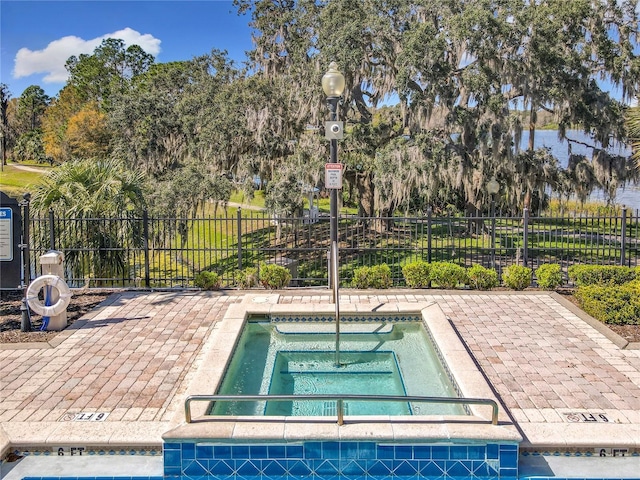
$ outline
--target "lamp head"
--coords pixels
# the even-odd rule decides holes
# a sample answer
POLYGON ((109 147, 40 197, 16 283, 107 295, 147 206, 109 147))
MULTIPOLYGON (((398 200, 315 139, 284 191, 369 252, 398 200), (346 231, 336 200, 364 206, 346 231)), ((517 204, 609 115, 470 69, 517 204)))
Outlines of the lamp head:
POLYGON ((322 78, 322 87, 327 97, 340 97, 344 91, 345 85, 345 80, 336 63, 332 61, 329 66, 329 69, 322 78))
POLYGON ((495 178, 492 178, 487 184, 487 189, 488 193, 493 195, 494 194, 498 193, 499 189, 500 189, 500 185, 495 178))

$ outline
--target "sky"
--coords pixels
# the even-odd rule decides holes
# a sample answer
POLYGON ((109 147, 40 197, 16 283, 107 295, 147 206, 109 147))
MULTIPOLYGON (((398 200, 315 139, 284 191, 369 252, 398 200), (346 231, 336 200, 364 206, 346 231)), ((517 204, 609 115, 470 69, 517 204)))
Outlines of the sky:
POLYGON ((7 84, 12 97, 17 98, 29 85, 38 85, 53 98, 66 83, 67 73, 64 67, 66 61, 71 55, 90 54, 106 38, 122 38, 127 45, 136 44, 155 57, 158 63, 189 59, 208 53, 213 49, 226 50, 230 58, 242 63, 246 52, 252 49, 251 31, 248 26, 250 15, 238 15, 231 1, 153 0, 132 1, 118 0, 103 1, 83 0, 0 0, 0 83, 7 84))

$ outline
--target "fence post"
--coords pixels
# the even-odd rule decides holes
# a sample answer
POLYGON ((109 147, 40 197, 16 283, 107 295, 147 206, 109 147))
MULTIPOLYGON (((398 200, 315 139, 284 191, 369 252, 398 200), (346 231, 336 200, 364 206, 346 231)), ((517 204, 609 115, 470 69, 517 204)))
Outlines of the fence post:
POLYGON ((427 213, 427 262, 431 264, 432 258, 432 208, 428 206, 427 213))
POLYGON ((625 256, 626 244, 626 226, 627 208, 623 206, 622 210, 621 229, 621 244, 620 265, 624 267, 626 260, 625 256))
POLYGON ((22 214, 23 224, 22 241, 19 246, 22 250, 23 268, 23 285, 25 290, 30 283, 30 207, 30 203, 31 193, 23 193, 23 201, 19 203, 23 208, 22 214))
POLYGON ((144 259, 145 288, 150 288, 150 270, 149 247, 149 225, 148 212, 145 208, 143 211, 143 237, 144 259))
POLYGON ((529 215, 529 211, 526 207, 524 208, 523 217, 523 266, 528 267, 528 237, 529 215))
POLYGON ((50 250, 56 250, 55 243, 55 237, 54 216, 54 212, 53 208, 50 208, 48 213, 49 215, 49 228, 50 246, 50 250))
POLYGON ((237 250, 238 266, 238 270, 242 270, 242 259, 243 255, 242 238, 242 228, 241 224, 242 220, 241 211, 241 207, 238 207, 237 212, 237 250))

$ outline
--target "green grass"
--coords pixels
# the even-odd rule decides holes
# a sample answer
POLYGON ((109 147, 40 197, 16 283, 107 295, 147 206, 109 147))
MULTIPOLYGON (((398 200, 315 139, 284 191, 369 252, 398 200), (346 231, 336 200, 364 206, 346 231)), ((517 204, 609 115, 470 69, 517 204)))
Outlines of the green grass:
POLYGON ((11 165, 4 166, 3 172, 0 172, 0 190, 10 196, 17 198, 21 198, 23 193, 31 191, 34 185, 38 184, 43 175, 47 172, 47 169, 43 169, 43 173, 20 170, 11 165))

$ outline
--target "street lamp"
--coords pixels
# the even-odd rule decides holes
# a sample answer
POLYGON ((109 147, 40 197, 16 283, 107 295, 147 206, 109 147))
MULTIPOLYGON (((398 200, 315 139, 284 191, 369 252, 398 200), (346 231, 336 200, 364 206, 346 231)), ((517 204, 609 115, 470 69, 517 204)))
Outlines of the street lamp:
MULTIPOLYGON (((345 87, 345 79, 341 72, 337 70, 337 63, 331 62, 329 69, 322 78, 322 87, 327 98, 327 102, 330 112, 330 121, 325 124, 325 137, 330 140, 330 165, 339 167, 333 171, 338 173, 339 178, 339 182, 335 184, 326 185, 330 190, 330 235, 331 247, 330 268, 329 275, 333 289, 333 302, 337 303, 337 288, 338 284, 337 271, 336 267, 332 273, 331 266, 337 265, 338 239, 338 191, 341 187, 341 166, 338 165, 337 154, 337 140, 342 138, 342 127, 341 123, 337 121, 337 106, 345 87)), ((327 164, 327 176, 330 171, 327 164)))
POLYGON ((495 195, 499 192, 500 186, 494 176, 487 184, 487 190, 491 197, 491 210, 490 214, 492 219, 491 238, 491 265, 492 269, 495 269, 495 227, 496 223, 495 208, 495 195))
POLYGON ((332 290, 332 296, 335 307, 336 332, 335 343, 335 366, 341 366, 340 357, 340 320, 338 262, 338 190, 342 188, 342 165, 338 164, 337 155, 337 140, 343 138, 343 131, 342 122, 337 122, 337 106, 345 87, 345 80, 343 75, 338 71, 336 62, 332 62, 322 79, 322 86, 327 98, 327 102, 330 112, 330 120, 325 123, 325 137, 330 140, 330 163, 325 165, 325 187, 330 189, 330 238, 331 242, 329 274, 332 290))

